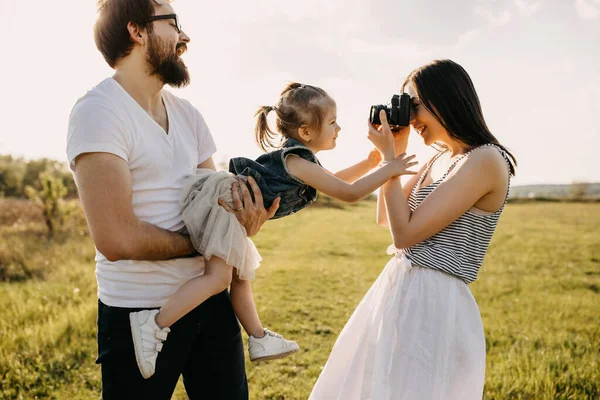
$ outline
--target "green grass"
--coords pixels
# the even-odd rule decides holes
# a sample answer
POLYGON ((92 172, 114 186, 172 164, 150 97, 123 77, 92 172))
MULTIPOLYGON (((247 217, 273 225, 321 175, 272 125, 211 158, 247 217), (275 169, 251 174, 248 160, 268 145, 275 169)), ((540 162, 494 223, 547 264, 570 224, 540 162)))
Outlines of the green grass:
MULTIPOLYGON (((509 205, 503 215, 478 280, 470 286, 480 307, 487 339, 486 399, 600 399, 600 204, 534 203, 509 205)), ((288 358, 256 365, 247 362, 251 399, 306 399, 324 364, 337 335, 353 310, 388 260, 385 250, 390 241, 388 233, 374 224, 374 202, 363 202, 344 209, 312 208, 288 218, 267 223, 255 240, 264 260, 253 285, 258 309, 265 325, 299 342, 302 351, 288 358)), ((33 221, 4 223, 0 219, 0 268, 11 281, 0 283, 0 399, 48 398, 59 399, 96 399, 100 397, 99 368, 94 363, 96 352, 95 334, 96 296, 92 245, 83 222, 78 220, 49 244, 43 237, 43 224, 33 221)), ((173 398, 186 399, 180 383, 173 398)))

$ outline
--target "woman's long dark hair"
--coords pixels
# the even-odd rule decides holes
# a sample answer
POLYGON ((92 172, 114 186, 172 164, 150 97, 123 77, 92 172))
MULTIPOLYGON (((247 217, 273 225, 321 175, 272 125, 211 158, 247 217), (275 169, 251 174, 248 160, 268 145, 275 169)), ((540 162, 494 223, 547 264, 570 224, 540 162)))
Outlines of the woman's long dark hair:
POLYGON ((510 159, 510 173, 514 176, 517 163, 515 158, 496 138, 490 131, 484 119, 479 99, 468 73, 458 64, 450 60, 436 60, 411 72, 402 85, 402 92, 408 84, 412 84, 422 104, 444 127, 451 138, 471 147, 492 143, 503 149, 510 159))

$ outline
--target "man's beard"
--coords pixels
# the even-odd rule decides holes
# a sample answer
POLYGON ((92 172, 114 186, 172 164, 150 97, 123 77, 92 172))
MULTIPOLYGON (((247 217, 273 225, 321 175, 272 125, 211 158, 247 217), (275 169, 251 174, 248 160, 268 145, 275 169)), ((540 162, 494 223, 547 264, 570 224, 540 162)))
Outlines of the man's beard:
MULTIPOLYGON (((170 45, 154 34, 150 34, 149 39, 149 44, 146 58, 150 68, 150 75, 156 75, 162 80, 164 84, 179 88, 186 86, 190 83, 190 78, 188 70, 182 59, 172 50, 170 45)), ((185 52, 187 46, 182 43, 177 46, 177 48, 182 47, 185 52)))

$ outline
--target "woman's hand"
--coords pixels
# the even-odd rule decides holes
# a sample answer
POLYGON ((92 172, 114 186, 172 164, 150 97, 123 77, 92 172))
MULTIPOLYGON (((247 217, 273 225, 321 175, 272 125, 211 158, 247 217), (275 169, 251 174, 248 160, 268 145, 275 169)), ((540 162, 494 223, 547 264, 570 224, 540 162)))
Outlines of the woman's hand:
POLYGON ((279 206, 280 198, 278 197, 274 200, 271 206, 268 210, 264 208, 263 199, 260 189, 253 178, 249 175, 248 182, 253 192, 254 198, 254 202, 249 191, 244 182, 240 183, 234 182, 232 186, 232 195, 234 208, 229 207, 222 199, 218 200, 219 204, 229 212, 233 213, 241 224, 246 230, 248 237, 253 236, 259 232, 262 226, 266 221, 274 216, 279 206), (240 187, 242 192, 243 202, 240 198, 240 187))
POLYGON ((380 152, 384 160, 390 161, 395 159, 395 140, 387 120, 387 116, 384 110, 380 110, 380 117, 381 125, 377 127, 369 122, 369 129, 368 138, 380 152))

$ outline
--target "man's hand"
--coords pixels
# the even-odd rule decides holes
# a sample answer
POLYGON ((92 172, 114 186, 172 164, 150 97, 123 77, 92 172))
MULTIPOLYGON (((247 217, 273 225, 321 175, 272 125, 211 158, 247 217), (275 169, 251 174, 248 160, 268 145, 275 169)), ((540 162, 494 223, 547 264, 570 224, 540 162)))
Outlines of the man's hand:
POLYGON ((232 186, 232 195, 234 208, 229 207, 225 202, 219 199, 219 204, 229 212, 234 213, 241 225, 245 227, 248 236, 253 236, 259 232, 262 226, 268 219, 272 218, 279 207, 280 199, 278 196, 268 210, 264 208, 263 199, 260 189, 253 178, 249 175, 248 182, 253 192, 254 198, 253 202, 249 191, 244 183, 234 182, 232 186), (240 198, 240 187, 242 192, 243 202, 240 198))

